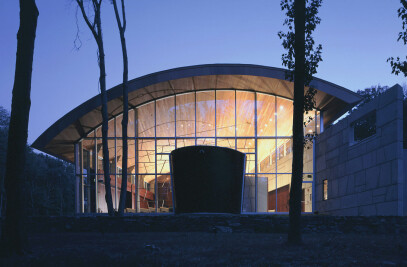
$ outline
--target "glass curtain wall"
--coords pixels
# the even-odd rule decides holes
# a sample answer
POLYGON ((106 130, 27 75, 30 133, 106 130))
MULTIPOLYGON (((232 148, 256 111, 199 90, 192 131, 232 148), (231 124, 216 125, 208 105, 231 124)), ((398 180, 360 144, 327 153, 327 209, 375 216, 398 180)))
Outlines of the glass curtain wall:
MULTIPOLYGON (((169 160, 169 155, 172 150, 185 146, 206 145, 226 147, 246 153, 246 169, 243 206, 243 212, 289 212, 288 204, 292 163, 292 128, 293 104, 291 100, 268 94, 239 90, 206 90, 174 95, 152 101, 129 110, 128 141, 128 166, 126 212, 171 212, 173 207, 169 160)), ((101 136, 101 127, 93 131, 77 145, 77 179, 80 188, 79 199, 81 212, 107 212, 103 168, 103 148, 101 136)), ((122 133, 121 126, 122 114, 109 121, 108 141, 111 187, 114 208, 118 209, 122 174, 122 133)), ((311 141, 304 150, 304 171, 302 201, 302 212, 312 212, 312 199, 314 170, 313 155, 313 145, 311 141)), ((320 123, 320 114, 318 110, 304 114, 304 134, 319 133, 320 123)))

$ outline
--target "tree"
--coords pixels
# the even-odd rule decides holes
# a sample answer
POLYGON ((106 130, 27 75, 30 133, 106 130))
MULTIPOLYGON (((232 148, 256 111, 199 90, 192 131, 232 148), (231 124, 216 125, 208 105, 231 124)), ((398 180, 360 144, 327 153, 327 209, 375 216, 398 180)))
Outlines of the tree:
POLYGON ((283 48, 288 51, 282 55, 283 65, 289 69, 287 76, 294 81, 293 144, 293 152, 292 173, 289 206, 289 222, 288 243, 293 244, 301 244, 301 199, 302 187, 303 165, 304 139, 303 125, 304 121, 304 113, 312 110, 315 106, 315 102, 314 97, 316 93, 315 89, 309 88, 304 97, 304 87, 309 85, 312 79, 312 75, 315 74, 319 63, 322 59, 321 57, 322 45, 314 47, 315 43, 311 35, 321 20, 317 15, 319 6, 320 7, 323 0, 282 0, 280 3, 283 12, 285 9, 287 18, 285 19, 284 23, 289 29, 287 33, 279 32, 278 35, 283 41, 283 48))
MULTIPOLYGON (((402 31, 400 32, 399 33, 397 41, 403 40, 404 45, 407 45, 407 0, 400 0, 401 5, 403 6, 398 9, 398 15, 402 20, 402 31)), ((406 61, 404 61, 400 60, 400 57, 395 58, 391 57, 387 59, 387 62, 390 62, 392 68, 392 72, 396 75, 400 74, 401 72, 406 78, 407 76, 407 55, 406 57, 406 61)))
MULTIPOLYGON (((23 175, 24 179, 22 180, 20 185, 22 206, 20 210, 27 216, 58 215, 73 215, 75 199, 74 195, 75 179, 75 174, 73 165, 64 161, 42 154, 34 152, 32 148, 27 145, 26 147, 24 172, 23 175)), ((5 204, 3 181, 6 163, 7 145, 10 115, 7 110, 0 106, 0 200, 0 217, 5 209, 4 202, 5 204)))
POLYGON ((126 29, 126 21, 124 0, 121 0, 121 5, 122 21, 121 21, 119 13, 117 6, 116 0, 112 0, 114 8, 117 23, 120 35, 121 44, 122 48, 123 60, 123 82, 122 86, 123 102, 123 108, 122 131, 122 143, 123 147, 122 154, 122 173, 121 192, 120 196, 119 209, 118 211, 120 215, 123 215, 126 201, 127 185, 127 176, 128 142, 127 130, 128 122, 128 62, 126 42, 124 33, 126 29))
POLYGON ((4 108, 5 107, 0 106, 0 127, 7 127, 9 126, 10 118, 9 112, 4 108))
POLYGON ((357 90, 357 92, 356 93, 360 95, 362 97, 362 101, 359 102, 356 107, 352 108, 352 110, 350 110, 350 113, 367 103, 369 102, 379 95, 385 92, 389 87, 388 86, 384 86, 379 85, 375 86, 372 86, 363 90, 357 90))
POLYGON ((103 164, 104 180, 106 192, 105 197, 108 209, 109 216, 114 216, 114 211, 112 199, 110 179, 109 170, 109 154, 107 137, 108 131, 108 121, 107 104, 106 81, 105 60, 104 47, 102 35, 101 16, 101 8, 102 0, 91 0, 92 7, 93 11, 93 22, 90 21, 90 16, 86 13, 83 0, 76 0, 84 19, 94 38, 97 44, 98 50, 98 61, 100 73, 99 81, 101 93, 102 113, 102 135, 103 157, 103 164))
POLYGON ((5 209, 5 194, 4 183, 5 169, 7 143, 8 125, 9 127, 10 116, 9 112, 1 106, 0 107, 0 217, 3 216, 3 212, 5 209))
POLYGON ((17 35, 17 49, 15 74, 13 90, 11 115, 9 126, 6 162, 5 184, 6 198, 6 215, 1 237, 1 251, 6 255, 10 255, 14 253, 23 254, 25 249, 26 242, 24 242, 23 219, 21 186, 23 178, 23 172, 26 158, 25 157, 28 132, 29 113, 31 104, 30 97, 33 59, 35 38, 36 34, 37 20, 39 13, 36 5, 35 0, 20 0, 20 26, 17 35))

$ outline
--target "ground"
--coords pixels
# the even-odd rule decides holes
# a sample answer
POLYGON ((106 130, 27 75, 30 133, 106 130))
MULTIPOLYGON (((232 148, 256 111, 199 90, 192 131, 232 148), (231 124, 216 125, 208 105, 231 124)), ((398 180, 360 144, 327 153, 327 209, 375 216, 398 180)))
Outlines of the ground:
POLYGON ((66 233, 39 233, 29 235, 28 239, 32 252, 23 256, 16 256, 6 259, 0 259, 0 266, 139 266, 288 266, 347 266, 351 265, 362 266, 407 266, 407 234, 339 233, 308 233, 303 235, 304 244, 300 246, 289 246, 285 244, 286 234, 282 233, 229 233, 225 232, 211 233, 196 232, 108 233, 64 232, 66 233))

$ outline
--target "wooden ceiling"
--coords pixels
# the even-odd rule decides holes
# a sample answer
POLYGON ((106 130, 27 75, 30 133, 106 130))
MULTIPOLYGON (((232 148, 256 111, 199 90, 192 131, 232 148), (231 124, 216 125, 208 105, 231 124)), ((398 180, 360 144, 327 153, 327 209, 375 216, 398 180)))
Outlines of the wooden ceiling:
MULTIPOLYGON (((289 99, 293 99, 293 83, 285 80, 285 69, 280 69, 255 65, 235 64, 209 64, 173 69, 148 75, 129 81, 129 106, 134 107, 144 104, 152 100, 179 93, 212 89, 241 89, 272 94, 289 99)), ((100 110, 101 106, 100 96, 95 96, 70 112, 56 122, 49 128, 33 143, 33 147, 47 153, 68 161, 74 162, 74 144, 92 130, 99 126, 102 121, 100 110)), ((317 108, 324 111, 324 124, 329 123, 340 116, 361 99, 358 95, 344 88, 316 78, 311 82, 311 86, 318 90, 316 97, 317 108)), ((108 112, 110 118, 122 113, 122 111, 121 84, 108 91, 108 112)))

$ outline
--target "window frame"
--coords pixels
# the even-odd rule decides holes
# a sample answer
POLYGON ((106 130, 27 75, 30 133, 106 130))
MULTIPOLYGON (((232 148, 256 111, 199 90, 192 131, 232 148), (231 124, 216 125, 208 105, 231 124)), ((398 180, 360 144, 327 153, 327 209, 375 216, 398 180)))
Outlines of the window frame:
POLYGON ((373 110, 354 120, 349 124, 350 132, 350 136, 349 134, 350 140, 350 145, 358 144, 359 143, 363 142, 368 139, 371 138, 377 134, 377 117, 376 110, 373 110), (355 130, 358 129, 354 126, 357 126, 357 123, 363 121, 363 120, 367 120, 369 122, 370 117, 372 117, 374 122, 374 133, 371 134, 361 139, 355 140, 355 130))

